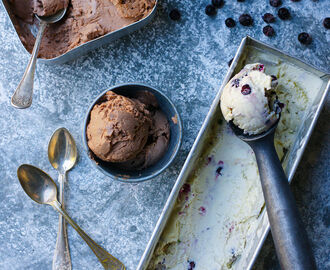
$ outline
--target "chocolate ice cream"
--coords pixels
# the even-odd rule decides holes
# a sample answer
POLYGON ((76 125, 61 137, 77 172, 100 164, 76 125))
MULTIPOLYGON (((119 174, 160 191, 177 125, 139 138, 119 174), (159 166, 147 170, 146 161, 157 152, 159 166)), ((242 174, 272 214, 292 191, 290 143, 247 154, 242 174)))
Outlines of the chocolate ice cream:
POLYGON ((164 154, 167 150, 170 136, 170 132, 168 120, 164 114, 159 108, 158 103, 154 95, 143 90, 130 98, 119 95, 109 90, 105 95, 100 102, 93 107, 90 114, 90 120, 87 129, 87 139, 89 147, 96 157, 104 161, 115 163, 121 168, 129 170, 139 170, 150 166, 156 163, 164 154))
POLYGON ((34 13, 38 15, 39 16, 50 16, 55 14, 59 11, 63 9, 68 7, 69 1, 70 0, 34 0, 34 13))
MULTIPOLYGON (((128 0, 124 1, 118 0, 71 0, 69 4, 66 16, 58 23, 49 25, 46 30, 43 37, 39 53, 39 57, 44 58, 54 58, 84 43, 119 29, 140 20, 148 15, 155 5, 155 0, 128 0)), ((9 0, 10 6, 14 14, 17 18, 18 25, 16 25, 20 38, 28 51, 32 51, 35 39, 30 30, 32 24, 38 24, 38 20, 34 18, 34 13, 47 15, 51 13, 66 4, 69 0, 58 0, 54 1, 46 0, 9 0)))

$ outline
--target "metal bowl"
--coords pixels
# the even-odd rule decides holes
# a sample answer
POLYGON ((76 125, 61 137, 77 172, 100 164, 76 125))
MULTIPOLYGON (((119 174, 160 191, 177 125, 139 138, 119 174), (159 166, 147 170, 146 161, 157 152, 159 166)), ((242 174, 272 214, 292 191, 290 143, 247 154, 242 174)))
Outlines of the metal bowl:
POLYGON ((95 167, 107 176, 115 180, 123 182, 135 183, 148 180, 158 175, 168 167, 174 159, 177 154, 181 144, 182 138, 182 125, 180 117, 173 103, 169 99, 168 97, 161 92, 147 85, 139 83, 128 83, 115 86, 102 92, 94 101, 88 109, 83 125, 83 144, 89 158, 94 167, 95 167), (128 171, 128 170, 118 168, 114 163, 103 161, 97 158, 89 148, 87 142, 87 136, 86 134, 87 126, 90 120, 90 113, 95 104, 97 104, 107 91, 111 91, 124 96, 130 96, 135 91, 142 91, 140 90, 148 91, 155 95, 160 107, 167 118, 170 126, 170 139, 167 151, 157 163, 151 166, 141 170, 128 171), (177 119, 176 123, 172 120, 173 116, 177 119))

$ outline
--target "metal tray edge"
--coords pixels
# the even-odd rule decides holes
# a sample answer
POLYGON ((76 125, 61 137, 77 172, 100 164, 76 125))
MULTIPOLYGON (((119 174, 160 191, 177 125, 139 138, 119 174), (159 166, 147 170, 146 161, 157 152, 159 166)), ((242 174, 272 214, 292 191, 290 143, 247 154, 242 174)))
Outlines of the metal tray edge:
MULTIPOLYGON (((175 203, 177 195, 181 187, 184 183, 186 171, 189 163, 194 161, 197 157, 195 156, 196 149, 207 126, 212 117, 215 110, 219 103, 222 90, 228 81, 232 76, 239 59, 244 50, 245 46, 250 45, 262 45, 281 54, 288 56, 296 61, 298 61, 308 67, 318 71, 326 76, 330 77, 330 74, 327 73, 301 60, 271 46, 257 40, 249 36, 247 36, 242 39, 231 65, 224 78, 220 88, 213 101, 206 117, 190 151, 176 181, 166 202, 153 231, 149 241, 138 265, 136 270, 145 270, 148 265, 151 256, 163 230, 169 217, 175 203)), ((330 80, 329 80, 317 108, 315 115, 309 128, 308 129, 306 139, 301 146, 301 150, 293 165, 290 173, 288 177, 290 183, 298 166, 320 114, 325 102, 325 100, 330 88, 330 80)), ((263 233, 253 255, 251 260, 248 265, 247 270, 251 269, 261 249, 270 229, 269 223, 267 227, 263 233)))

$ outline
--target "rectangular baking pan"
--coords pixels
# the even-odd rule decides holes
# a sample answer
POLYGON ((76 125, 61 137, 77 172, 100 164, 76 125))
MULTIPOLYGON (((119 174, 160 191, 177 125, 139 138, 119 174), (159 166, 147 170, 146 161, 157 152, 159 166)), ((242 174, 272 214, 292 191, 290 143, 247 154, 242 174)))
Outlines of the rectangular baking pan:
MULTIPOLYGON (((308 112, 305 120, 298 131, 298 136, 289 154, 286 158, 286 173, 290 182, 293 177, 320 113, 330 86, 330 74, 318 70, 311 66, 276 49, 247 36, 242 40, 234 59, 225 77, 222 85, 212 104, 210 109, 196 139, 165 205, 142 257, 136 270, 143 270, 147 268, 149 262, 153 255, 154 250, 165 227, 175 204, 180 190, 183 185, 196 168, 198 159, 201 155, 204 148, 203 146, 206 141, 210 139, 210 133, 212 130, 212 124, 216 119, 216 115, 220 114, 219 103, 222 90, 227 83, 242 67, 248 50, 255 49, 263 53, 276 56, 287 62, 296 66, 301 69, 317 76, 322 80, 322 86, 313 101, 308 112)), ((244 250, 244 256, 240 257, 239 268, 233 265, 233 269, 251 269, 258 254, 269 231, 269 224, 267 214, 264 208, 260 216, 258 226, 252 243, 248 245, 250 250, 244 250)))
MULTIPOLYGON (((150 12, 148 16, 136 22, 115 31, 109 33, 105 35, 92 40, 78 46, 70 50, 65 53, 54 58, 48 59, 39 58, 38 61, 39 63, 54 64, 62 64, 68 61, 73 60, 84 54, 101 46, 111 42, 121 37, 129 34, 143 27, 150 22, 153 18, 156 12, 158 1, 159 0, 155 0, 155 5, 151 12, 150 12)), ((2 0, 2 3, 5 10, 11 21, 11 22, 15 29, 19 40, 19 29, 17 21, 11 10, 9 5, 8 0, 2 0)), ((21 43, 24 48, 26 47, 21 43)))

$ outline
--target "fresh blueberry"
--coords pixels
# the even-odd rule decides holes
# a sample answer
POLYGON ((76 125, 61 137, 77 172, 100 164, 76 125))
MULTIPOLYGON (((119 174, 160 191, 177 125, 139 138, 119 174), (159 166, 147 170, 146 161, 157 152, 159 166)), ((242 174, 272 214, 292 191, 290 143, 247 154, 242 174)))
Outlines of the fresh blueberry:
POLYGON ((180 20, 181 16, 181 14, 179 10, 177 9, 172 9, 169 14, 169 16, 172 20, 176 21, 180 20))
POLYGON ((311 44, 312 40, 312 38, 308 33, 304 32, 303 32, 299 34, 298 37, 298 41, 303 44, 306 45, 307 45, 311 44))
POLYGON ((212 0, 212 5, 217 8, 222 8, 223 7, 225 3, 224 0, 212 0))
POLYGON ((209 16, 213 16, 217 14, 217 12, 216 8, 212 5, 207 5, 205 9, 205 13, 209 16))
POLYGON ((330 17, 328 17, 323 20, 323 25, 326 29, 330 29, 330 17))
POLYGON ((228 18, 225 20, 225 24, 228 28, 232 28, 235 27, 236 24, 235 20, 231 19, 233 18, 228 18))
POLYGON ((271 0, 269 1, 271 6, 276 7, 278 7, 282 5, 282 0, 271 0))
POLYGON ((244 95, 249 95, 251 93, 251 89, 249 85, 247 84, 246 84, 242 86, 241 93, 244 95))
POLYGON ((269 37, 271 37, 275 35, 275 32, 272 26, 268 25, 266 25, 263 29, 264 36, 265 35, 269 37))
POLYGON ((242 14, 241 16, 240 14, 239 20, 240 24, 244 26, 251 26, 253 24, 253 20, 251 16, 248 14, 242 14))
POLYGON ((290 11, 286 8, 280 8, 278 11, 278 15, 280 19, 284 20, 288 20, 291 16, 290 11))
POLYGON ((262 18, 263 18, 263 20, 267 23, 274 23, 276 19, 274 15, 270 13, 265 13, 262 18))

